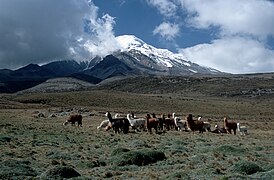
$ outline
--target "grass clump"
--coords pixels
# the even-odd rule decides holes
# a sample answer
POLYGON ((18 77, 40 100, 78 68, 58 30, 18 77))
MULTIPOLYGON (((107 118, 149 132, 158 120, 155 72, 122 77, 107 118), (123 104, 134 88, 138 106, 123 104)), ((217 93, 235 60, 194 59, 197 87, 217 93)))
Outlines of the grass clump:
POLYGON ((166 159, 166 157, 164 153, 159 151, 151 150, 140 150, 138 151, 131 151, 119 153, 112 157, 111 162, 114 165, 120 166, 133 165, 144 166, 150 164, 166 159))
POLYGON ((7 160, 3 162, 0 164, 1 168, 0 173, 0 179, 16 179, 17 177, 20 178, 33 177, 37 176, 37 172, 30 166, 31 162, 30 161, 20 160, 16 160, 10 159, 12 160, 7 160))
POLYGON ((249 175, 262 171, 262 168, 256 164, 252 162, 246 161, 241 161, 237 163, 232 167, 232 171, 237 172, 243 174, 249 175))
POLYGON ((181 171, 178 171, 167 175, 162 179, 173 179, 171 180, 175 179, 179 179, 190 180, 191 179, 189 175, 185 172, 181 171))
POLYGON ((238 147, 231 145, 222 145, 214 149, 215 152, 224 153, 222 154, 231 155, 239 155, 244 153, 247 151, 243 148, 238 147))
POLYGON ((7 136, 0 136, 0 143, 3 143, 10 142, 12 138, 7 136))
POLYGON ((121 155, 122 154, 131 150, 124 148, 116 148, 118 149, 114 149, 111 154, 111 156, 121 155))
POLYGON ((59 166, 48 170, 45 172, 41 174, 40 178, 45 179, 58 179, 71 178, 81 176, 77 171, 70 167, 64 166, 59 166))

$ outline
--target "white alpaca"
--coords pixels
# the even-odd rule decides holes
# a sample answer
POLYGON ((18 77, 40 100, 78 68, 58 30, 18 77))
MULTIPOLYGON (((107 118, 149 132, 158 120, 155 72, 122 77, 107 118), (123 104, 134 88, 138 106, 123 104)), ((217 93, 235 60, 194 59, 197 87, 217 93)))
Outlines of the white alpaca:
POLYGON ((109 122, 110 124, 109 120, 104 120, 104 122, 103 120, 97 128, 98 129, 102 129, 108 126, 109 122))
POLYGON ((182 120, 181 118, 177 117, 175 117, 175 113, 172 113, 172 117, 174 118, 174 122, 176 127, 178 131, 182 131, 184 128, 186 132, 188 129, 186 120, 182 120))
POLYGON ((145 118, 138 118, 136 119, 132 118, 130 114, 127 114, 127 118, 129 122, 131 127, 136 130, 137 128, 141 128, 143 129, 145 128, 146 120, 145 118))
POLYGON ((174 119, 175 125, 178 131, 182 131, 184 129, 186 132, 188 129, 186 120, 183 120, 178 117, 175 117, 174 119))
POLYGON ((240 126, 240 123, 237 123, 237 129, 240 133, 242 135, 246 135, 247 133, 247 127, 245 126, 240 126))

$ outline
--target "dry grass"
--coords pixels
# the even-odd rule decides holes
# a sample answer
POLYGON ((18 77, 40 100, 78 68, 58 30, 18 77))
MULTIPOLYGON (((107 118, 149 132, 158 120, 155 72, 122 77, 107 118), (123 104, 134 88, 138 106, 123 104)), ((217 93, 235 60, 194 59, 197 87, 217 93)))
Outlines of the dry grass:
POLYGON ((265 96, 258 98, 234 97, 206 96, 199 93, 199 97, 175 93, 159 94, 146 94, 115 91, 107 91, 91 90, 91 91, 60 93, 17 95, 1 95, 0 106, 0 154, 1 158, 0 179, 24 177, 37 177, 52 168, 62 166, 71 167, 81 174, 81 178, 100 179, 108 178, 115 179, 229 179, 244 179, 248 178, 263 179, 273 179, 274 175, 274 111, 274 101, 265 96), (229 120, 237 121, 248 127, 249 134, 245 136, 224 134, 220 135, 207 132, 203 134, 187 132, 169 131, 159 134, 143 132, 135 132, 131 130, 129 134, 115 134, 111 131, 107 132, 95 129, 106 118, 103 114, 107 111, 124 115, 132 111, 138 116, 143 116, 147 113, 167 113, 176 112, 177 116, 183 117, 189 113, 193 114, 195 118, 199 115, 203 115, 205 119, 210 119, 212 124, 218 123, 222 126, 222 119, 225 113, 229 116, 229 120), (82 110, 84 115, 83 122, 83 127, 61 126, 68 116, 50 118, 49 115, 73 108, 82 110), (149 160, 147 154, 156 153, 164 153, 165 158, 149 163, 139 163, 138 157, 144 158, 143 162, 149 160), (32 115, 43 112, 47 118, 37 118, 32 115))

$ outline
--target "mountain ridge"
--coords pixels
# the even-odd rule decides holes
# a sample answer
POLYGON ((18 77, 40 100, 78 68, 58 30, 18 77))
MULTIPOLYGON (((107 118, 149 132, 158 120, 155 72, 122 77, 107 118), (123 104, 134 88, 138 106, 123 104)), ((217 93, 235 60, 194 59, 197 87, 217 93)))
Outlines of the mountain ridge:
POLYGON ((82 61, 78 62, 74 60, 63 60, 51 62, 43 65, 29 64, 16 70, 0 69, 0 93, 12 93, 35 86, 51 78, 64 77, 72 77, 89 82, 89 83, 96 84, 105 79, 116 76, 143 75, 174 75, 176 76, 198 74, 221 74, 222 72, 212 68, 204 67, 186 60, 186 59, 182 54, 174 53, 166 49, 159 49, 147 44, 142 40, 132 35, 124 35, 116 37, 116 38, 121 47, 119 51, 114 52, 104 57, 95 57, 89 61, 82 61))

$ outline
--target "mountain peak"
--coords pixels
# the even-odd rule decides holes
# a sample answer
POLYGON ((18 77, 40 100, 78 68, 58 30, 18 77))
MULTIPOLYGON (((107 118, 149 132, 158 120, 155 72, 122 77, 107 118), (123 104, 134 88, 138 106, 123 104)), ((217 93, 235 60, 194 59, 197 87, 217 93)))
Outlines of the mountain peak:
POLYGON ((133 35, 120 35, 122 36, 117 36, 116 39, 122 48, 122 51, 128 51, 134 48, 140 47, 144 45, 145 44, 147 44, 142 40, 133 35))
POLYGON ((140 39, 133 35, 125 35, 121 36, 115 37, 122 48, 121 51, 124 51, 138 53, 145 55, 150 58, 158 64, 167 67, 172 67, 176 64, 183 64, 185 65, 189 63, 185 61, 186 58, 181 54, 172 52, 167 49, 160 49, 146 43, 140 39))

